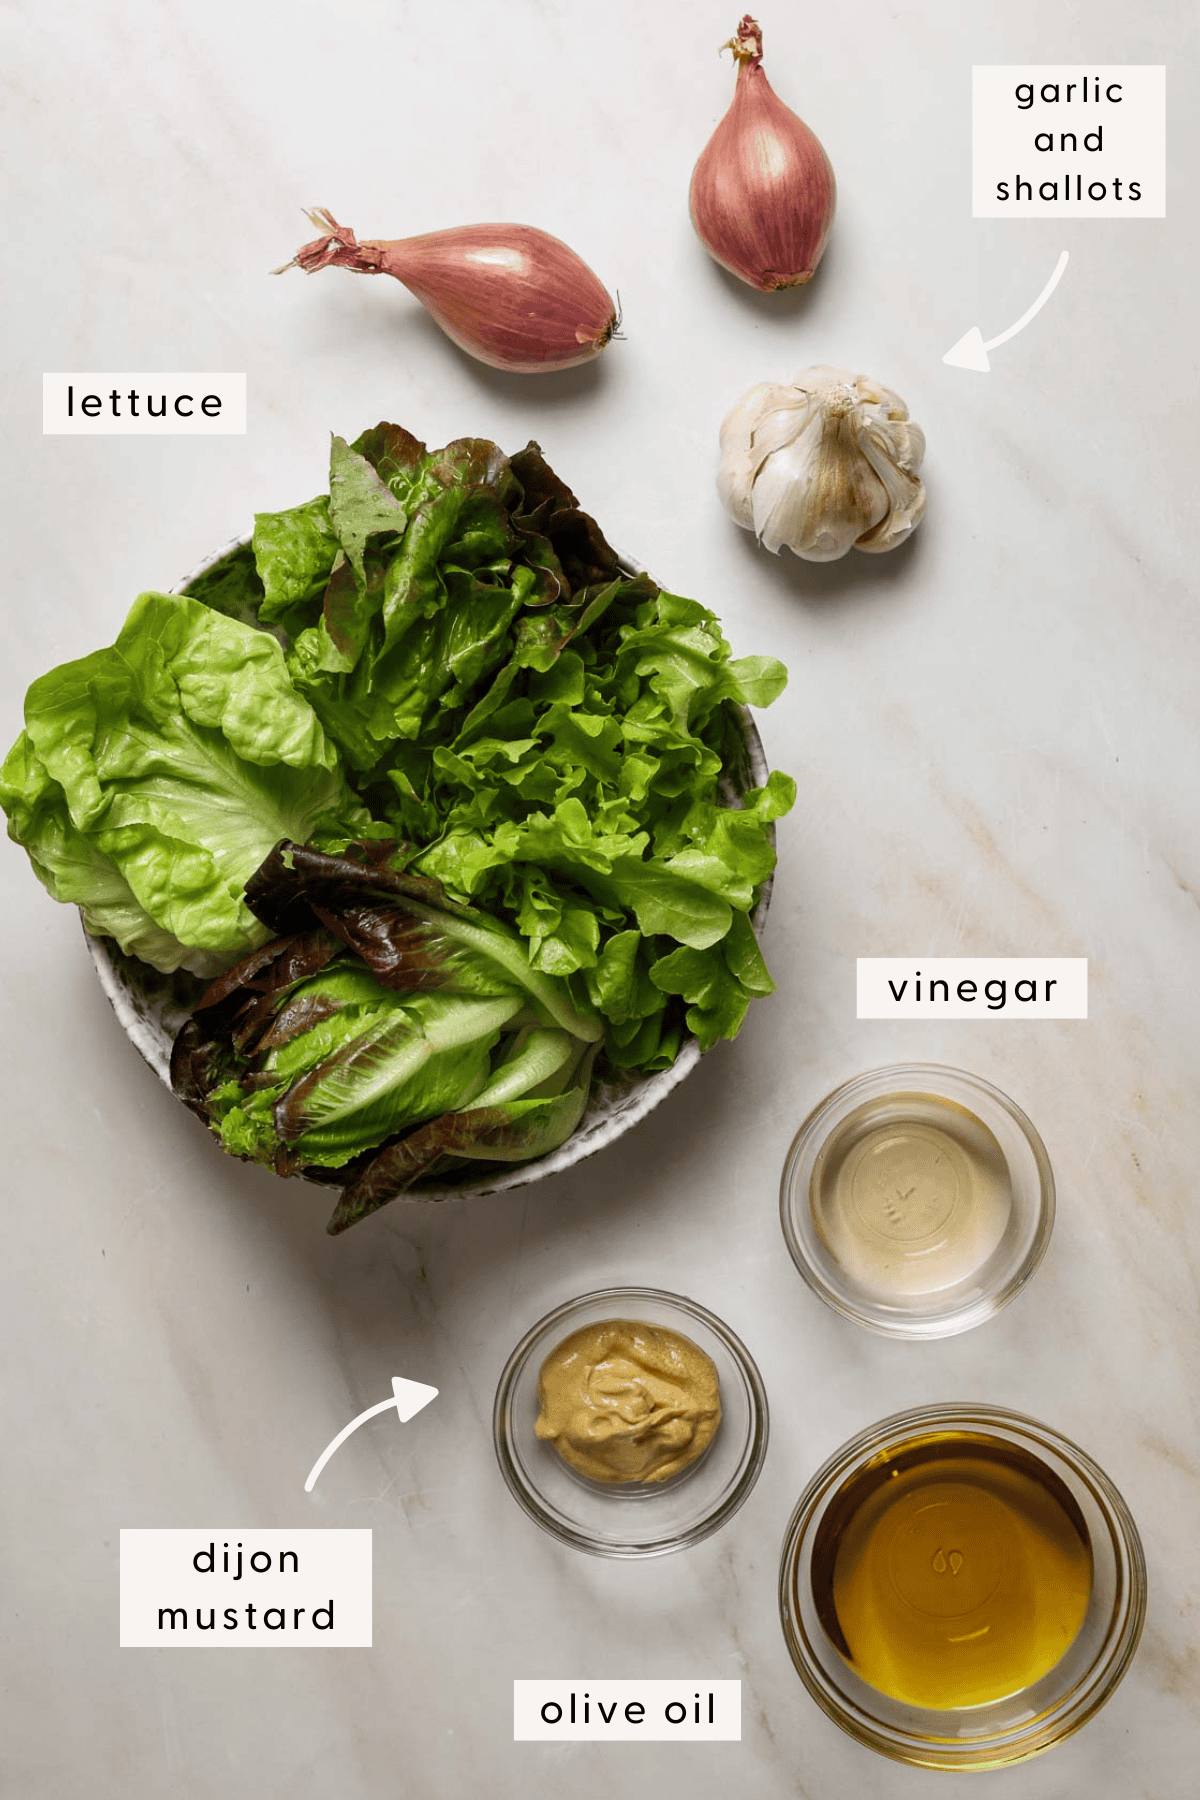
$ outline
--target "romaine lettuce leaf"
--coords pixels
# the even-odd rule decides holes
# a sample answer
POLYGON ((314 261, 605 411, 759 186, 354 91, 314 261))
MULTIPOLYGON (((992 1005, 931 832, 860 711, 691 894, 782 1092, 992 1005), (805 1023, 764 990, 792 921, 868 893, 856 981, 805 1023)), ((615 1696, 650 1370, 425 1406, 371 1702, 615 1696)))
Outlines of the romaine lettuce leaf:
POLYGON ((584 1117, 595 1047, 585 1053, 568 1088, 556 1094, 541 1097, 529 1096, 476 1105, 443 1114, 382 1150, 347 1186, 326 1228, 332 1236, 340 1233, 456 1159, 520 1162, 545 1155, 566 1141, 584 1117))

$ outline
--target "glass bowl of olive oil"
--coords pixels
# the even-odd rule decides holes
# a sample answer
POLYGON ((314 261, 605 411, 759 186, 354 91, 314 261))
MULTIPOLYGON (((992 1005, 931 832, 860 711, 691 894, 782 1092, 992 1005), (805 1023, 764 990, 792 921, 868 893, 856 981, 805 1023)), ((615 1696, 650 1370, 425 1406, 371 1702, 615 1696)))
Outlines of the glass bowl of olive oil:
POLYGON ((898 1414, 866 1430, 839 1450, 811 1480, 790 1521, 780 1565, 780 1610, 789 1651, 803 1682, 819 1705, 858 1742, 904 1763, 943 1769, 996 1768, 1034 1756, 1077 1730, 1111 1695, 1137 1648, 1146 1608, 1145 1562, 1136 1526, 1115 1485, 1082 1450, 1046 1426, 1016 1413, 981 1405, 941 1405, 898 1414))
POLYGON ((1018 1293, 1035 1271, 1047 1247, 1055 1213, 1054 1177, 1042 1139, 1024 1112, 998 1089, 975 1075, 941 1065, 908 1064, 871 1071, 844 1084, 817 1106, 802 1125, 786 1159, 781 1188, 781 1222, 789 1251, 806 1282, 830 1306, 855 1322, 888 1335, 931 1339, 964 1331, 990 1317, 1018 1293))

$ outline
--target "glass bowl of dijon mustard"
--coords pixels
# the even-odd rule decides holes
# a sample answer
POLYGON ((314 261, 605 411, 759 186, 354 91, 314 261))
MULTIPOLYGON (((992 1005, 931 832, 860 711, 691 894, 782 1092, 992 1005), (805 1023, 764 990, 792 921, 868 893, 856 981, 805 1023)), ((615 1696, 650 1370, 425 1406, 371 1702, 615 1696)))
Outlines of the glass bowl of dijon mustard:
POLYGON ((1020 1762, 1062 1740, 1084 1724, 1115 1690, 1137 1647, 1147 1607, 1145 1562, 1135 1523, 1112 1481, 1084 1452, 1052 1429, 1022 1415, 983 1405, 939 1405, 892 1416, 852 1439, 817 1472, 796 1507, 785 1538, 780 1571, 780 1611, 789 1651, 806 1688, 831 1718, 862 1744, 904 1763, 940 1769, 980 1769, 1020 1762))
POLYGON ((648 1287, 612 1287, 570 1300, 542 1318, 517 1344, 499 1380, 494 1412, 494 1440, 501 1473, 519 1504, 547 1532, 583 1552, 621 1558, 653 1557, 691 1546, 720 1528, 742 1505, 758 1477, 766 1451, 769 1417, 762 1379, 748 1351, 726 1324, 691 1299, 648 1287))
POLYGON ((955 1334, 988 1320, 1030 1281, 1048 1246, 1055 1213, 1055 1181, 1042 1139, 1025 1113, 1001 1091, 974 1074, 940 1065, 909 1064, 875 1070, 844 1083, 809 1114, 788 1153, 781 1185, 781 1221, 788 1250, 805 1281, 826 1304, 860 1325, 889 1336, 927 1339, 955 1334))

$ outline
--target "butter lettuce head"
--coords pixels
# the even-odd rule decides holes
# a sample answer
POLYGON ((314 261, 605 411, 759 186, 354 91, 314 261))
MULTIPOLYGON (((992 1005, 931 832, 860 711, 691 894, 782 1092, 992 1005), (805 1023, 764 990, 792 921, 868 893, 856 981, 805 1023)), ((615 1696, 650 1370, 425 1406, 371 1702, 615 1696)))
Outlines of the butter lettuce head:
POLYGON ((40 879, 56 899, 80 905, 89 931, 115 938, 122 949, 166 971, 181 967, 209 977, 227 967, 269 935, 244 902, 243 885, 280 838, 337 844, 365 828, 370 818, 345 785, 336 751, 311 708, 292 686, 278 640, 192 599, 147 592, 139 597, 114 645, 51 671, 33 684, 26 698, 25 729, 0 770, 0 801, 9 817, 9 835, 24 846, 40 879))

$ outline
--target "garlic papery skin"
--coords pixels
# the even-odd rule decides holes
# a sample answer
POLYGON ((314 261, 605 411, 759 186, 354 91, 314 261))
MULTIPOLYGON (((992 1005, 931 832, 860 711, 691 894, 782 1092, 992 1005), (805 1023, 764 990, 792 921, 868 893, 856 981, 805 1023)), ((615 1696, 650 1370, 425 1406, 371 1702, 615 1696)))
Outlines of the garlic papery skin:
POLYGON ((761 383, 750 389, 722 422, 718 493, 731 516, 775 554, 785 545, 806 561, 836 561, 852 548, 876 553, 892 549, 909 536, 923 517, 926 490, 917 473, 924 456, 926 439, 897 394, 868 378, 823 365, 803 370, 792 385, 761 383))

